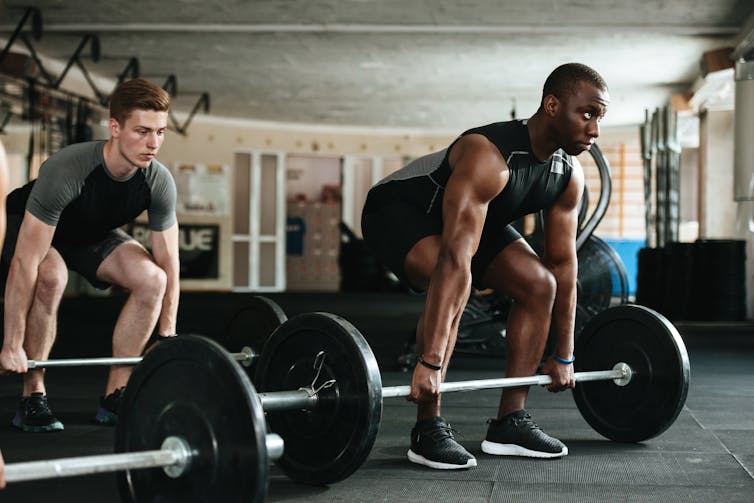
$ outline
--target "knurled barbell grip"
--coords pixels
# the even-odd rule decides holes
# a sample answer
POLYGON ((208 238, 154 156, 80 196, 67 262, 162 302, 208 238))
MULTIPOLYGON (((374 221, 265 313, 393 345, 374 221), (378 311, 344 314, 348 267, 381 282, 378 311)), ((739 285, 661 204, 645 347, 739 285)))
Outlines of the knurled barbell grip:
POLYGON ((156 450, 65 458, 6 464, 5 469, 5 478, 9 483, 22 481, 66 477, 91 474, 112 472, 122 470, 146 468, 176 466, 183 470, 190 462, 192 455, 190 448, 185 441, 177 437, 168 437, 163 444, 163 448, 156 450))
MULTIPOLYGON (((552 383, 552 378, 548 375, 534 375, 536 376, 517 377, 449 382, 440 384, 440 393, 505 388, 538 385, 547 385, 552 383)), ((626 364, 618 364, 614 369, 603 371, 578 372, 573 375, 576 382, 611 380, 622 380, 630 377, 624 367, 618 367, 626 364)), ((411 386, 404 386, 383 387, 383 398, 400 397, 408 397, 411 391, 411 386)))
MULTIPOLYGON (((440 392, 455 392, 537 385, 547 385, 553 381, 549 375, 537 375, 533 376, 449 382, 441 383, 440 392)), ((264 412, 303 409, 311 409, 316 405, 318 396, 303 389, 296 390, 258 393, 264 412)), ((631 369, 626 363, 617 363, 612 370, 580 372, 575 373, 574 377, 577 382, 612 380, 619 386, 624 386, 629 382, 633 374, 631 369)), ((410 385, 386 387, 382 389, 382 398, 408 397, 411 391, 410 385)))
POLYGON ((32 360, 28 360, 28 369, 63 367, 98 366, 125 365, 137 365, 142 361, 142 357, 114 357, 112 358, 92 358, 70 359, 32 360))

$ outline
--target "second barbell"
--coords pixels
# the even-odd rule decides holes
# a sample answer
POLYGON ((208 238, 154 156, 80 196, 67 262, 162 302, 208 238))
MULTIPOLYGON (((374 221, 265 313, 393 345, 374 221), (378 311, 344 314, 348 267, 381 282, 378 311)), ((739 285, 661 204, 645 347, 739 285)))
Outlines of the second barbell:
MULTIPOLYGON (((258 296, 253 296, 244 300, 241 306, 235 310, 218 341, 230 352, 232 357, 248 369, 258 357, 262 350, 267 339, 274 330, 288 319, 281 307, 269 298, 258 296)), ((28 370, 48 368, 95 366, 132 365, 140 364, 144 357, 113 357, 75 358, 36 360, 28 360, 28 370)))

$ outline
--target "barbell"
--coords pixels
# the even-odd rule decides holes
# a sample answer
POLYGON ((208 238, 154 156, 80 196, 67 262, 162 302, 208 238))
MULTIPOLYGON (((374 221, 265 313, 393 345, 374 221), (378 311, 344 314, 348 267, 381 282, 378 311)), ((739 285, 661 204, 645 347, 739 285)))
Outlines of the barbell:
MULTIPOLYGON (((226 349, 231 352, 231 356, 245 367, 249 369, 263 349, 265 342, 271 333, 285 321, 287 317, 281 307, 270 299, 260 296, 254 296, 246 300, 242 306, 233 313, 219 340, 226 349)), ((141 362, 143 357, 102 357, 100 358, 81 358, 34 360, 28 360, 28 369, 92 366, 137 365, 141 362)))
MULTIPOLYGON (((378 366, 369 345, 356 328, 343 318, 327 313, 307 313, 290 318, 270 336, 256 365, 254 382, 270 429, 285 439, 285 452, 276 462, 290 478, 301 482, 325 484, 345 479, 367 459, 379 429, 383 398, 409 396, 410 386, 383 387, 378 366)), ((616 441, 639 442, 660 434, 674 422, 685 402, 690 376, 688 353, 676 328, 660 314, 642 306, 622 305, 600 312, 587 323, 575 342, 575 377, 579 384, 573 391, 576 404, 587 423, 603 436, 616 441)), ((535 376, 442 383, 439 391, 446 392, 550 384, 550 376, 535 376)))
POLYGON ((115 453, 99 455, 7 464, 4 470, 7 483, 117 471, 119 491, 123 501, 181 501, 264 501, 267 491, 270 460, 280 458, 284 443, 278 435, 266 433, 263 411, 248 376, 219 344, 202 337, 187 335, 154 347, 134 370, 123 396, 123 404, 115 434, 115 453), (145 470, 160 467, 164 470, 145 470))

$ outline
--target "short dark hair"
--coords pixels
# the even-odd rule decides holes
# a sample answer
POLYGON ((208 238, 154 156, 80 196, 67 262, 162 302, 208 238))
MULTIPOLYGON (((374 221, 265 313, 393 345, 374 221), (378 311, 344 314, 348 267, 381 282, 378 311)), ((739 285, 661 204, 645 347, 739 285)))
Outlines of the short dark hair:
POLYGON ((168 93, 160 87, 144 79, 137 78, 126 81, 117 86, 111 95, 109 108, 110 110, 110 117, 115 118, 119 124, 123 125, 132 112, 137 109, 142 110, 169 111, 170 99, 168 93))
POLYGON ((607 84, 598 72, 586 65, 579 63, 566 63, 556 68, 547 78, 543 86, 542 103, 546 96, 553 95, 560 99, 569 94, 573 93, 578 82, 585 81, 602 90, 607 90, 607 84))

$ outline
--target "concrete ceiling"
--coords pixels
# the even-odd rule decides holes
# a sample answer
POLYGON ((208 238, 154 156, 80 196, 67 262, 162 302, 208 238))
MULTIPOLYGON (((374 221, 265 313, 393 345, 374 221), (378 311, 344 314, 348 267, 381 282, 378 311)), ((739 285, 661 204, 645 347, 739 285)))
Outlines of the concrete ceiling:
MULTIPOLYGON (((187 112, 198 98, 193 92, 207 91, 211 97, 210 116, 317 125, 454 131, 510 117, 514 101, 518 118, 528 116, 537 109, 543 80, 556 65, 575 60, 595 67, 608 81, 612 100, 604 126, 637 124, 643 120, 644 110, 665 104, 673 93, 688 92, 700 73, 700 58, 705 51, 738 44, 754 12, 753 0, 562 0, 165 0, 158 2, 139 0, 96 2, 80 0, 52 0, 32 2, 5 0, 0 5, 0 38, 8 39, 28 6, 38 7, 43 18, 43 37, 33 43, 41 55, 65 63, 75 51, 83 34, 92 33, 99 36, 102 57, 98 63, 82 58, 88 70, 112 83, 131 57, 139 58, 141 75, 161 84, 170 73, 177 77, 178 91, 174 107, 187 112)), ((12 50, 24 53, 23 43, 16 42, 12 50)))

